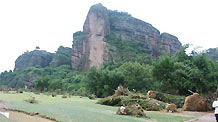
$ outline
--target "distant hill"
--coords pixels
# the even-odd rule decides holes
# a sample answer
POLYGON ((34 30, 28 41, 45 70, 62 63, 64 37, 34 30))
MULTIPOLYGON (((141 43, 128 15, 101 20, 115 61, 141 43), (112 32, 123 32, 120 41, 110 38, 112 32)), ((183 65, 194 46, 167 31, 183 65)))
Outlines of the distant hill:
POLYGON ((49 65, 52 60, 53 54, 45 51, 43 50, 36 50, 38 49, 34 50, 30 52, 26 52, 17 58, 15 62, 15 70, 22 69, 20 68, 33 67, 45 67, 49 66, 49 65))
POLYGON ((218 61, 218 47, 216 48, 210 48, 205 51, 205 52, 209 58, 213 60, 214 61, 218 61))
POLYGON ((72 49, 67 47, 60 46, 56 52, 57 53, 50 53, 46 51, 42 50, 36 49, 30 52, 26 52, 18 57, 15 62, 15 70, 16 70, 29 67, 38 67, 42 68, 50 66, 55 67, 63 65, 71 65, 71 61, 72 49))

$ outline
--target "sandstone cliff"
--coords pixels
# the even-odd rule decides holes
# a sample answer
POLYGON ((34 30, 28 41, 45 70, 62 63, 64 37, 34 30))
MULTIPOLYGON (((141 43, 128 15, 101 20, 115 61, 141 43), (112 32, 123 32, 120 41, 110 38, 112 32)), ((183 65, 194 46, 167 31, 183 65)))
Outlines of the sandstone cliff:
POLYGON ((74 33, 73 37, 74 39, 72 48, 73 52, 72 57, 72 68, 81 70, 86 71, 89 67, 95 66, 99 69, 104 63, 112 62, 115 63, 124 60, 124 61, 133 60, 139 55, 148 55, 154 57, 160 56, 162 50, 164 50, 172 54, 173 54, 181 47, 181 43, 179 42, 178 38, 172 35, 165 33, 160 34, 159 30, 155 28, 150 24, 140 20, 133 17, 127 13, 114 11, 109 10, 100 4, 96 4, 91 7, 89 11, 83 27, 83 31, 74 33))

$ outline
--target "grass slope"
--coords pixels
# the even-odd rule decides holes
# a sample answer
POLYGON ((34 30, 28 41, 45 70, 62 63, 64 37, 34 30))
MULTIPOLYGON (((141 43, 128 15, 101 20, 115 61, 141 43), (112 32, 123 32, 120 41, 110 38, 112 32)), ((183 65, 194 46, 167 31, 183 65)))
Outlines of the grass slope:
MULTIPOLYGON (((150 118, 151 119, 143 118, 139 118, 135 117, 127 116, 116 115, 116 113, 117 107, 106 106, 102 105, 96 104, 96 100, 90 100, 87 98, 81 98, 77 96, 74 96, 70 98, 61 98, 61 96, 53 97, 41 94, 42 95, 36 95, 32 93, 14 94, 4 94, 0 93, 0 100, 5 100, 10 102, 10 106, 8 106, 8 108, 13 109, 23 110, 29 112, 38 112, 43 115, 47 115, 51 117, 53 117, 62 122, 149 122, 153 121, 160 122, 181 122, 186 120, 191 119, 190 117, 176 116, 172 114, 163 113, 159 112, 146 112, 146 113, 150 118), (32 96, 33 96, 40 102, 37 104, 31 104, 24 101, 24 99, 28 99, 32 96)), ((0 121, 5 119, 0 116, 0 121)))

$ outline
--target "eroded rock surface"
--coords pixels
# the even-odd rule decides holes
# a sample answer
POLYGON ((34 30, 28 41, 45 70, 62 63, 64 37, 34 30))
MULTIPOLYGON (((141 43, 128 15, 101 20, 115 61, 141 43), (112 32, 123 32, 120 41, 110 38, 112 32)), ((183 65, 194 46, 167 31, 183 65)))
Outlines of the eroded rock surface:
POLYGON ((138 55, 138 53, 145 54, 153 57, 157 57, 161 55, 161 51, 165 50, 166 51, 172 54, 176 52, 181 47, 181 43, 179 42, 178 38, 174 36, 167 33, 160 34, 159 30, 154 27, 150 24, 138 19, 133 17, 127 13, 123 12, 113 11, 109 10, 100 4, 96 4, 91 7, 89 11, 83 27, 83 31, 74 33, 73 49, 72 62, 72 68, 80 70, 87 71, 90 67, 95 66, 99 69, 102 65, 102 64, 110 62, 115 63, 121 60, 125 60, 132 59, 131 56, 134 55, 138 55), (118 46, 122 45, 126 46, 125 43, 131 43, 128 45, 132 48, 128 50, 123 50, 118 46), (140 48, 133 54, 128 54, 135 48, 140 48))

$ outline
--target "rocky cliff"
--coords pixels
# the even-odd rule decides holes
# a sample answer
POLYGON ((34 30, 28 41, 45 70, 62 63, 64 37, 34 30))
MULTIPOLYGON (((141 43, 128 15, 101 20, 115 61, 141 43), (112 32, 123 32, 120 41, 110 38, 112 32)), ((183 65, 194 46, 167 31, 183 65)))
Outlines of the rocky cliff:
POLYGON ((96 4, 91 7, 89 11, 83 27, 83 31, 74 33, 73 37, 74 39, 72 48, 73 52, 72 57, 72 68, 81 70, 85 71, 89 68, 93 66, 99 68, 105 63, 111 62, 115 63, 119 61, 123 61, 133 60, 139 56, 137 55, 148 55, 154 57, 158 57, 163 50, 173 54, 181 47, 181 43, 179 42, 178 38, 172 35, 165 33, 160 34, 159 30, 155 28, 150 24, 140 20, 133 17, 127 13, 114 11, 109 10, 100 4, 96 4))

